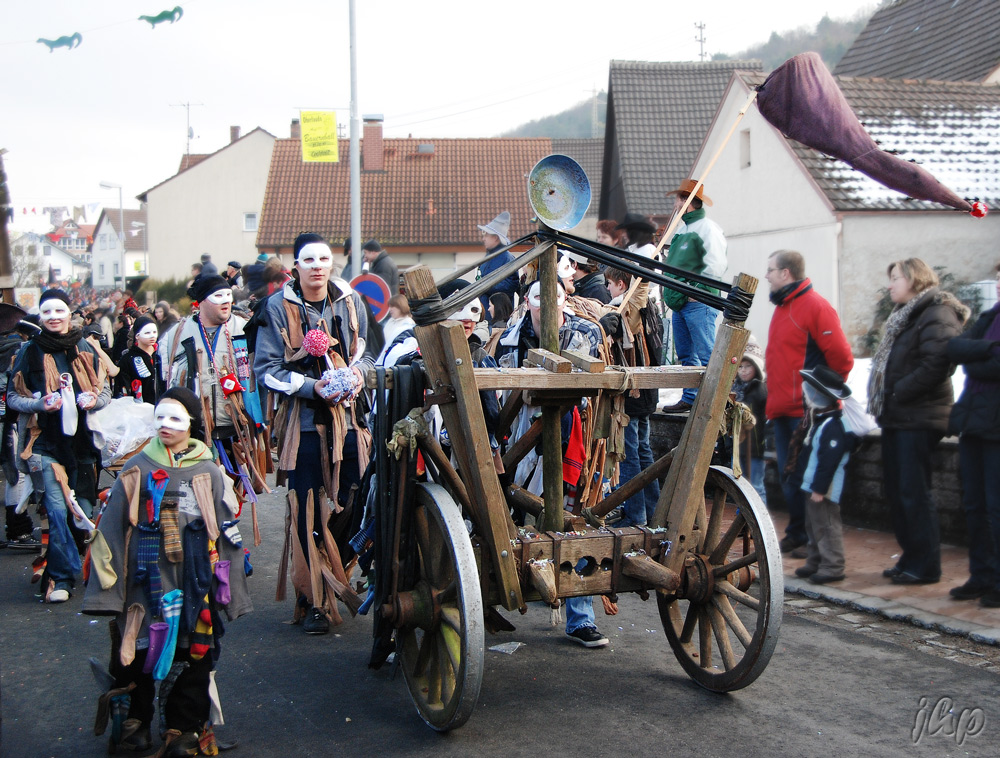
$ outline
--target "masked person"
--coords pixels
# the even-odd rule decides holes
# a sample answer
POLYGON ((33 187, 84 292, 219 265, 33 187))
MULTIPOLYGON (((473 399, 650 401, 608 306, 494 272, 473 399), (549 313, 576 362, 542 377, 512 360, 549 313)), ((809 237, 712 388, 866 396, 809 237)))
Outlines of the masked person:
POLYGON ((357 597, 350 587, 343 567, 350 550, 347 540, 359 530, 362 508, 353 506, 352 495, 368 463, 371 438, 360 403, 356 401, 365 372, 373 367, 376 354, 368 337, 369 321, 362 298, 342 279, 330 277, 334 257, 328 244, 318 234, 300 234, 294 242, 294 279, 268 299, 265 309, 266 324, 257 331, 254 367, 258 380, 273 394, 273 429, 279 443, 278 484, 288 483, 290 531, 286 538, 290 551, 279 571, 279 597, 283 597, 288 559, 292 562, 292 580, 297 596, 295 618, 308 634, 326 634, 330 621, 340 623, 335 596, 356 608, 357 597), (327 501, 348 507, 332 517, 327 501), (337 371, 323 377, 331 367, 337 371))
POLYGON ((140 453, 129 460, 112 489, 90 546, 90 573, 82 610, 89 615, 112 615, 111 688, 99 701, 98 728, 106 727, 109 715, 112 722, 109 753, 150 749, 156 685, 159 681, 159 733, 165 744, 157 756, 216 755, 213 722, 218 722, 218 695, 213 683, 223 632, 222 611, 230 621, 252 611, 237 511, 224 499, 226 484, 209 448, 201 440, 202 404, 192 391, 179 386, 165 391, 153 411, 157 434, 140 453))
POLYGON ((49 523, 49 539, 42 588, 46 602, 61 603, 70 598, 81 563, 79 549, 70 525, 70 517, 81 530, 93 528, 86 512, 76 499, 92 503, 96 498, 96 467, 97 454, 89 422, 90 414, 104 407, 111 399, 110 387, 98 381, 98 358, 79 330, 71 328, 70 300, 63 290, 49 289, 41 295, 39 307, 41 332, 28 343, 16 359, 7 397, 9 406, 22 416, 21 459, 26 460, 35 489, 42 492, 42 501, 49 523))
POLYGON ((119 373, 115 380, 115 396, 131 396, 139 402, 156 404, 156 377, 159 372, 159 362, 156 348, 158 337, 158 328, 156 322, 148 316, 142 316, 136 320, 132 330, 133 343, 119 363, 119 373))

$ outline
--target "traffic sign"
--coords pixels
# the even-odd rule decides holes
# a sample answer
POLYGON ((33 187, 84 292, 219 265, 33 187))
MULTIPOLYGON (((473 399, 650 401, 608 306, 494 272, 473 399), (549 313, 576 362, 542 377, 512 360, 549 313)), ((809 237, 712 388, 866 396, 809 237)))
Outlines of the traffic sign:
POLYGON ((376 274, 362 274, 350 281, 352 288, 364 297, 368 302, 377 320, 381 321, 388 312, 388 302, 390 298, 390 291, 384 280, 376 274))

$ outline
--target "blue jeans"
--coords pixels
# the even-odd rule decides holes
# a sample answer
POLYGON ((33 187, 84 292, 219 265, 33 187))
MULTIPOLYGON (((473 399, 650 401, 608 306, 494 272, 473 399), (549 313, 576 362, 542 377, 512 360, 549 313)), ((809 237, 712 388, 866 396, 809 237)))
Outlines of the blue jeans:
MULTIPOLYGON (((674 333, 674 346, 681 365, 688 366, 705 366, 708 362, 715 342, 717 310, 696 301, 690 301, 679 311, 673 311, 672 322, 674 333)), ((697 394, 697 389, 687 388, 683 391, 682 401, 692 405, 697 394)))
POLYGON ((928 430, 900 430, 882 429, 882 453, 885 488, 897 541, 903 552, 896 565, 902 571, 922 579, 939 580, 941 573, 939 524, 937 511, 932 494, 932 452, 942 437, 942 433, 928 430))
MULTIPOLYGON (((620 464, 620 473, 619 486, 623 485, 651 466, 654 461, 649 442, 649 415, 633 417, 624 431, 625 456, 620 464)), ((624 520, 619 526, 645 525, 652 520, 659 497, 659 482, 655 480, 624 502, 623 506, 624 520)))
POLYGON ((566 616, 566 633, 570 634, 579 629, 585 627, 591 627, 596 628, 595 617, 593 609, 593 600, 592 596, 583 596, 581 597, 573 597, 567 598, 565 602, 566 616))
POLYGON ((789 443, 794 432, 801 422, 802 418, 794 417, 778 417, 770 420, 773 428, 778 472, 789 515, 789 521, 785 531, 786 537, 791 538, 800 543, 805 544, 807 540, 805 521, 805 498, 804 494, 791 477, 785 474, 789 443))
MULTIPOLYGON (((53 472, 52 464, 59 462, 43 454, 41 460, 44 486, 43 503, 46 510, 49 523, 49 542, 46 556, 48 573, 52 580, 58 583, 65 582, 72 584, 82 568, 81 558, 67 520, 68 508, 62 489, 53 472)), ((31 486, 26 481, 25 486, 31 486)))
POLYGON ((959 440, 960 466, 962 485, 962 499, 966 514, 969 544, 970 582, 981 587, 1000 591, 1000 441, 962 435, 959 440))
POLYGON ((743 475, 747 477, 755 491, 760 495, 762 502, 766 503, 766 492, 764 484, 765 459, 752 457, 747 452, 745 443, 740 448, 740 463, 743 470, 743 475))

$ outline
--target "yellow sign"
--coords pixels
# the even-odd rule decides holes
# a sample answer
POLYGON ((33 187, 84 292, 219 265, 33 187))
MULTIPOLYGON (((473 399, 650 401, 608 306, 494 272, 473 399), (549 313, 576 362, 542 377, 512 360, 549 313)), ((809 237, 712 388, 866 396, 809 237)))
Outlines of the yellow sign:
POLYGON ((335 111, 300 111, 302 155, 304 162, 338 162, 338 135, 335 111))

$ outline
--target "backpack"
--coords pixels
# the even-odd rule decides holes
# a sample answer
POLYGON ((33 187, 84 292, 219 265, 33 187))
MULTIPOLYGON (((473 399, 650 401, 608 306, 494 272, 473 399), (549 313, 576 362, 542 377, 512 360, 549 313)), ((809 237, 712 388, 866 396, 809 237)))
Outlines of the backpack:
POLYGON ((649 366, 663 366, 664 344, 664 334, 662 318, 653 304, 647 303, 639 312, 648 350, 649 366))

